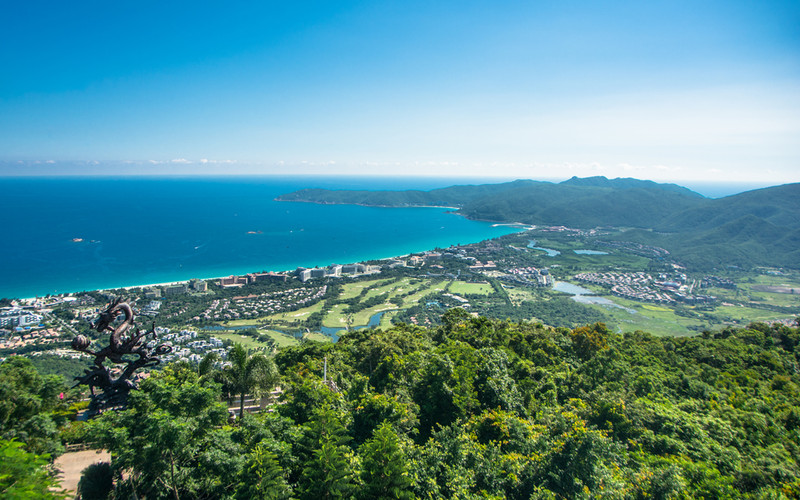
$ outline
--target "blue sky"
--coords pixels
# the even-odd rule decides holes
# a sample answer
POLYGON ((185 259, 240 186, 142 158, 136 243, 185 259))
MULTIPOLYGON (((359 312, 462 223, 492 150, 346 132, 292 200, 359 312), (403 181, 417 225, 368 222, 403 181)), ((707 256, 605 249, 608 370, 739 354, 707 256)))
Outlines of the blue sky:
POLYGON ((338 2, 99 2, 15 2, 4 7, 0 44, 0 174, 129 172, 152 173, 294 173, 416 175, 548 178, 595 175, 626 176, 658 180, 705 180, 787 182, 800 180, 800 2, 706 1, 590 2, 565 1, 487 2, 374 1, 338 2))

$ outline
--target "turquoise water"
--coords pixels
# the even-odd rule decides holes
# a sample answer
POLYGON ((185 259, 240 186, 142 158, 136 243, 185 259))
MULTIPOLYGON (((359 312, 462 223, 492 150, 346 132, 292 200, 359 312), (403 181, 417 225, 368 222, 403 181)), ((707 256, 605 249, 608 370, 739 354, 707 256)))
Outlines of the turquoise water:
MULTIPOLYGON (((519 229, 469 220, 440 208, 386 208, 277 202, 275 196, 310 186, 337 189, 430 189, 459 183, 459 179, 427 179, 272 177, 180 178, 94 178, 0 178, 6 217, 4 244, 0 246, 0 297, 22 297, 230 275, 258 271, 278 271, 388 257, 453 245, 471 243, 513 232, 519 229)), ((473 178, 469 183, 484 182, 473 178)))
POLYGON ((573 250, 574 253, 580 255, 608 255, 608 252, 592 250, 580 249, 578 250, 573 250))

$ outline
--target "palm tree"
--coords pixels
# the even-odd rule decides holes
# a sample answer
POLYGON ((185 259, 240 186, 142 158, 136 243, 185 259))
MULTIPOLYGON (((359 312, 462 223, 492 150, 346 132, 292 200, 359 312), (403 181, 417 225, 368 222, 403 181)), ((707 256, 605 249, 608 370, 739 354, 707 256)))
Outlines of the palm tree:
POLYGON ((229 393, 238 394, 240 399, 239 418, 243 417, 245 394, 249 393, 258 394, 271 390, 278 383, 279 375, 277 369, 273 361, 262 353, 255 353, 251 355, 243 345, 237 343, 229 350, 228 357, 229 365, 223 368, 221 373, 223 382, 229 393))

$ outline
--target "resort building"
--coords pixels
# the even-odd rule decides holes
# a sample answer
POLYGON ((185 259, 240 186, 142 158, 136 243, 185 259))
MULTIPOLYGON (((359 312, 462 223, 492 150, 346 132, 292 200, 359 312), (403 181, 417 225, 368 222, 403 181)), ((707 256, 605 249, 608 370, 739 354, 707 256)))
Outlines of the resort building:
POLYGON ((199 292, 203 292, 207 291, 207 284, 205 281, 198 279, 194 279, 190 280, 190 285, 192 289, 199 292))
POLYGON ((235 287, 241 287, 248 284, 248 278, 245 276, 232 276, 220 278, 220 286, 224 288, 235 287))
POLYGON ((253 273, 247 274, 248 281, 249 283, 264 282, 286 282, 287 278, 287 275, 281 273, 268 272, 264 273, 253 273))
POLYGON ((357 274, 366 272, 366 266, 362 264, 358 263, 354 264, 343 265, 341 271, 342 274, 357 274))
POLYGON ((164 295, 167 296, 184 294, 188 292, 188 285, 184 283, 169 285, 164 288, 164 295))
POLYGON ((0 312, 0 328, 9 327, 23 327, 38 324, 42 321, 43 316, 15 307, 10 308, 3 308, 0 312))

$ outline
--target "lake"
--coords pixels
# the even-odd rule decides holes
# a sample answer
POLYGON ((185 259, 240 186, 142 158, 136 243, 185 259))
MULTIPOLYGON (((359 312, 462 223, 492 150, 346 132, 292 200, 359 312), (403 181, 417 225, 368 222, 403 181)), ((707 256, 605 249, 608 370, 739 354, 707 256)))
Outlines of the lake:
POLYGON ((529 248, 544 251, 546 252, 546 256, 550 257, 554 257, 560 255, 561 253, 560 251, 536 246, 537 243, 536 240, 531 240, 527 246, 529 248))

